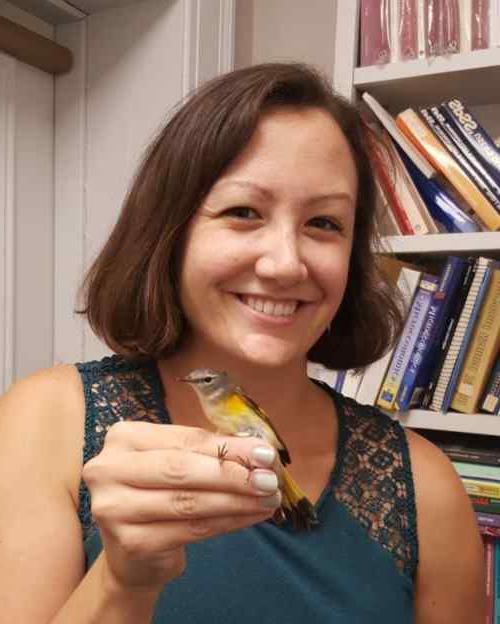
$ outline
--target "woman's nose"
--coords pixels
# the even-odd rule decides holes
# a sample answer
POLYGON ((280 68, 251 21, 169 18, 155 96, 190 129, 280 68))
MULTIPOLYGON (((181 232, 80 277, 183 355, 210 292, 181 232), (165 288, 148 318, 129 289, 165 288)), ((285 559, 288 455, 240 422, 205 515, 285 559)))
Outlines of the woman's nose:
POLYGON ((265 247, 260 254, 256 262, 255 269, 257 276, 263 279, 270 279, 276 281, 281 286, 288 287, 305 280, 308 275, 308 269, 301 255, 299 242, 296 235, 291 233, 280 233, 273 236, 268 236, 265 242, 265 247))

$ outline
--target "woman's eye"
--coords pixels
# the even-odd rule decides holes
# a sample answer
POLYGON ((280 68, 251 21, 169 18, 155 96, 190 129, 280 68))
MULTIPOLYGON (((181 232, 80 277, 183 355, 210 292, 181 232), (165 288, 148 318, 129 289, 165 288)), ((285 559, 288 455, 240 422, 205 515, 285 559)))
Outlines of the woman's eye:
POLYGON ((342 229, 339 223, 335 220, 329 217, 316 217, 307 222, 311 225, 316 228, 333 231, 341 231, 342 229))
POLYGON ((228 209, 223 213, 233 217, 244 219, 252 219, 259 218, 258 213, 253 209, 249 207, 245 206, 236 206, 228 209))

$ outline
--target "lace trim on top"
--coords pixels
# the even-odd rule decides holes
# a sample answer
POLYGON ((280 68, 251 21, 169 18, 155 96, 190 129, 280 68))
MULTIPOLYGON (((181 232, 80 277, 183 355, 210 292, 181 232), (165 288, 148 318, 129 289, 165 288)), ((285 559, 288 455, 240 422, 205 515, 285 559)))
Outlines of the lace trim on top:
MULTIPOLYGON (((345 507, 356 521, 365 528, 370 536, 392 555, 399 569, 413 580, 418 560, 415 500, 409 453, 405 434, 400 424, 375 408, 361 405, 335 392, 325 384, 320 383, 334 398, 339 412, 339 438, 336 464, 329 488, 335 499, 345 507)), ((168 424, 170 420, 164 405, 163 387, 154 361, 129 361, 117 355, 98 361, 77 364, 84 386, 86 408, 84 464, 101 451, 107 431, 117 421, 126 420, 168 424)), ((91 512, 89 490, 81 480, 79 514, 85 539, 95 525, 91 512)))
POLYGON ((376 408, 359 404, 355 401, 337 394, 342 405, 341 432, 338 454, 339 469, 332 485, 334 496, 368 532, 370 536, 393 556, 399 569, 413 580, 415 575, 418 561, 415 497, 409 452, 406 436, 401 425, 376 408))
MULTIPOLYGON (((102 360, 76 364, 83 381, 86 411, 85 424, 85 438, 83 456, 84 464, 102 450, 106 434, 109 428, 118 421, 141 421, 164 424, 170 422, 164 406, 162 385, 157 373, 156 364, 152 361, 143 362, 126 360, 118 356, 110 356, 102 360)), ((85 483, 81 479, 79 493, 79 515, 85 539, 95 525, 91 512, 89 491, 85 483)))

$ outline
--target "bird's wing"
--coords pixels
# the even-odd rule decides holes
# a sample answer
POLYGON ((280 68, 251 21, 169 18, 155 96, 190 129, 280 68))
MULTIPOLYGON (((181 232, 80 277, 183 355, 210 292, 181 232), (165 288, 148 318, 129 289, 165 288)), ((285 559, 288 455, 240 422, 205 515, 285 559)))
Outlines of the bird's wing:
POLYGON ((280 436, 276 429, 267 415, 253 399, 245 393, 241 387, 238 387, 237 390, 241 397, 248 407, 256 413, 273 432, 281 446, 278 450, 281 460, 284 465, 287 465, 291 463, 290 455, 285 443, 280 436))

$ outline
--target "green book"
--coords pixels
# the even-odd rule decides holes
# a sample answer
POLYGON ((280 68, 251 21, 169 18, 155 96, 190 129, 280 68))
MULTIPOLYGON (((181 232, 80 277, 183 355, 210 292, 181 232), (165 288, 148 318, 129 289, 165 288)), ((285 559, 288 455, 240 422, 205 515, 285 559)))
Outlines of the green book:
POLYGON ((500 482, 500 466, 493 466, 489 465, 464 462, 452 461, 452 463, 460 477, 465 477, 491 480, 500 482))

